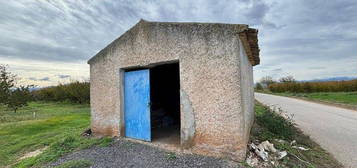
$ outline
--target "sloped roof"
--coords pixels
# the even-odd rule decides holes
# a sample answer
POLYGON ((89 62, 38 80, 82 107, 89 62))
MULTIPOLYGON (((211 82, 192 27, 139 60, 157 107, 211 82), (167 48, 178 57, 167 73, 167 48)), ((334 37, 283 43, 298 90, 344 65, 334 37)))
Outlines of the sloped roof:
POLYGON ((90 64, 94 62, 99 57, 105 53, 111 48, 109 47, 113 45, 118 41, 119 41, 121 37, 132 30, 134 27, 139 26, 143 24, 150 24, 171 25, 193 25, 197 24, 203 25, 201 24, 208 25, 222 25, 233 26, 239 35, 239 39, 240 38, 242 42, 249 60, 253 66, 258 64, 260 63, 259 52, 260 50, 258 44, 258 36, 257 38, 258 31, 257 29, 249 28, 248 25, 242 24, 233 24, 211 23, 207 23, 185 22, 151 22, 141 19, 138 23, 106 47, 99 52, 93 57, 89 60, 88 59, 88 64, 90 64))

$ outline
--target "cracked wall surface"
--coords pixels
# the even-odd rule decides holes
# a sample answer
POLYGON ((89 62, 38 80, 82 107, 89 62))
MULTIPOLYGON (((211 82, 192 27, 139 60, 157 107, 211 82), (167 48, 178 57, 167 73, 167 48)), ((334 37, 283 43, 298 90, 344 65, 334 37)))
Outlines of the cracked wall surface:
POLYGON ((252 66, 246 55, 239 38, 239 33, 247 29, 247 25, 185 23, 164 23, 140 21, 139 23, 116 40, 90 60, 91 108, 91 126, 93 133, 97 135, 122 136, 125 125, 123 120, 122 95, 122 74, 124 69, 147 68, 164 63, 179 62, 180 67, 181 143, 183 147, 189 148, 195 153, 231 158, 235 160, 240 160, 244 159, 246 147, 250 129, 253 119, 252 66))

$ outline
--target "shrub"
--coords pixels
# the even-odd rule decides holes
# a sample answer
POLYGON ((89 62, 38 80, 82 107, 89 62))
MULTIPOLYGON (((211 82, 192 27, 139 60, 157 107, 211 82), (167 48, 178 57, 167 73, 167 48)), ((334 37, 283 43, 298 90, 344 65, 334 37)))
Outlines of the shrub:
POLYGON ((83 104, 84 103, 89 103, 90 99, 90 86, 89 82, 82 82, 77 81, 67 84, 60 84, 56 86, 48 87, 37 90, 32 92, 33 97, 37 100, 46 101, 70 101, 70 102, 83 104))
POLYGON ((20 108, 24 106, 27 106, 27 103, 30 99, 31 101, 31 94, 30 96, 29 86, 21 86, 17 88, 12 90, 9 94, 7 99, 5 103, 7 106, 7 107, 11 109, 16 113, 16 111, 20 108))
POLYGON ((294 121, 293 120, 293 116, 288 115, 279 108, 272 109, 259 103, 256 103, 255 109, 256 113, 256 123, 265 128, 270 132, 274 134, 276 138, 280 138, 288 140, 293 140, 296 132, 295 127, 294 121))
POLYGON ((11 91, 11 88, 13 88, 15 84, 16 80, 16 75, 12 74, 7 70, 8 66, 2 65, 0 65, 0 104, 5 104, 11 91))
POLYGON ((22 86, 16 87, 15 85, 18 79, 16 76, 8 71, 8 66, 2 65, 0 65, 0 104, 4 104, 15 112, 20 108, 27 105, 27 103, 30 99, 30 93, 29 88, 33 86, 30 85, 26 86, 22 86))
POLYGON ((264 86, 262 87, 266 87, 265 88, 271 85, 272 84, 276 83, 276 81, 270 76, 264 76, 266 77, 262 77, 260 80, 260 83, 264 86))
POLYGON ((259 91, 262 90, 263 90, 263 88, 262 84, 258 83, 256 83, 255 89, 259 91))
POLYGON ((269 90, 273 92, 279 92, 277 93, 286 92, 301 93, 322 92, 350 92, 357 91, 357 80, 352 80, 348 81, 337 81, 317 82, 293 82, 275 83, 268 86, 269 90))

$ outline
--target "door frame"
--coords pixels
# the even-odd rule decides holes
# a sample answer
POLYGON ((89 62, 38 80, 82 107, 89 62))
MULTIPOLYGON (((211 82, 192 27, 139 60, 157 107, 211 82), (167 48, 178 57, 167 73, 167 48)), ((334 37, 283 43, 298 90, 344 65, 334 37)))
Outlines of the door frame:
MULTIPOLYGON (((125 121, 124 114, 125 116, 125 111, 124 106, 125 108, 124 101, 124 73, 128 71, 138 70, 145 69, 149 69, 149 70, 154 67, 161 65, 177 63, 179 64, 179 72, 181 72, 180 70, 181 65, 179 60, 177 59, 178 60, 162 61, 163 62, 150 63, 146 65, 142 66, 130 66, 122 67, 118 69, 119 73, 118 75, 119 77, 118 85, 119 97, 119 113, 120 117, 119 124, 119 136, 122 137, 126 138, 125 135, 125 121)), ((181 116, 185 115, 182 112, 181 107, 180 110, 180 121, 181 125, 180 132, 180 136, 181 138, 183 136, 182 133, 182 128, 183 118, 185 118, 181 116)), ((179 78, 180 86, 180 92, 181 90, 181 73, 179 74, 180 80, 179 78)), ((181 145, 182 143, 182 141, 180 137, 180 143, 181 145)), ((180 96, 180 102, 179 102, 181 105, 181 98, 180 96)))

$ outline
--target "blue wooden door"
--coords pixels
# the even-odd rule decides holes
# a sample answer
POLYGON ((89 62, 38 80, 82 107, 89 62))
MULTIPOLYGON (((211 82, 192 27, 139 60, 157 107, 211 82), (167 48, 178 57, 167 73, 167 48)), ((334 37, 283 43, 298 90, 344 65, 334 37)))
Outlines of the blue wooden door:
POLYGON ((124 73, 124 108, 125 130, 125 136, 128 137, 147 141, 151 141, 151 134, 150 111, 150 105, 149 107, 150 99, 150 86, 149 69, 144 70, 130 71, 124 73))

